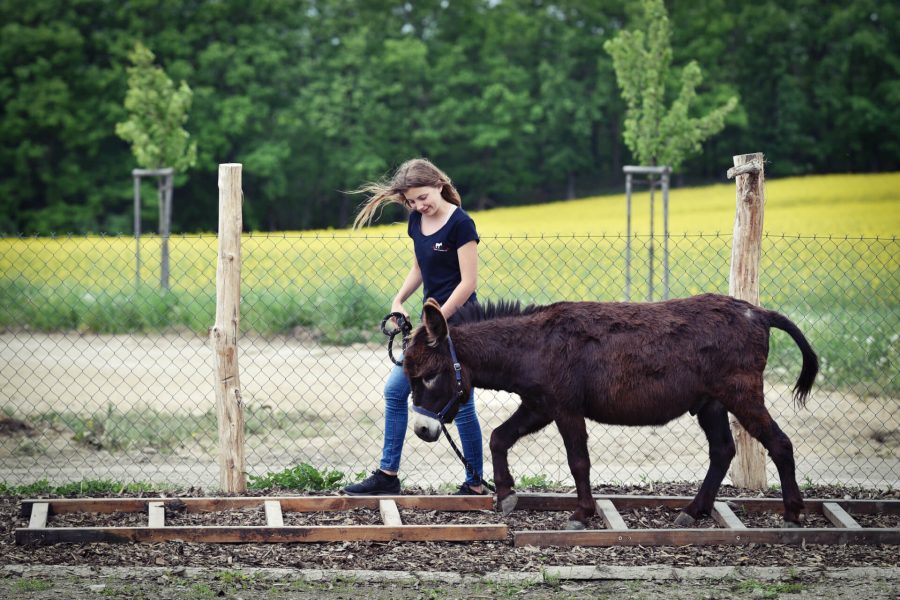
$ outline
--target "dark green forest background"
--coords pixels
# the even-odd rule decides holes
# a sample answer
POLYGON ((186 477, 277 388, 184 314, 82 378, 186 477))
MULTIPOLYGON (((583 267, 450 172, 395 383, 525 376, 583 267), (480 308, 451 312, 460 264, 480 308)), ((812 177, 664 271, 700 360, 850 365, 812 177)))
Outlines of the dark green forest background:
MULTIPOLYGON (((360 198, 340 193, 382 175, 408 157, 426 155, 452 175, 470 209, 536 202, 622 188, 621 167, 631 160, 620 136, 624 109, 604 42, 622 28, 632 28, 639 8, 628 1, 454 0, 302 0, 280 2, 271 0, 2 0, 0 10, 0 232, 131 232, 133 158, 127 144, 115 135, 115 124, 125 119, 128 55, 138 39, 147 45, 174 82, 186 81, 195 93, 187 129, 198 144, 197 167, 176 179, 173 231, 212 231, 217 225, 217 164, 243 162, 246 229, 278 230, 347 225, 360 198)), ((680 170, 675 182, 721 181, 734 153, 766 152, 768 176, 900 169, 900 4, 889 0, 692 0, 668 2, 676 68, 696 59, 703 70, 705 102, 718 105, 733 94, 741 100, 726 127, 680 170)), ((148 185, 144 228, 155 228, 155 196, 148 185)))

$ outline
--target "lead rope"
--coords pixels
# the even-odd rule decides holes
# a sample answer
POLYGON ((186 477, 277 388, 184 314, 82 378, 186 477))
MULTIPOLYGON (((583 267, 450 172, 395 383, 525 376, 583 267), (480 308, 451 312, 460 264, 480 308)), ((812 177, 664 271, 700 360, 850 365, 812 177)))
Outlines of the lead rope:
POLYGON ((464 465, 466 470, 476 481, 475 485, 482 485, 493 492, 496 492, 495 487, 490 484, 481 477, 471 466, 460 451, 449 433, 444 423, 441 420, 441 428, 446 438, 449 442, 453 450, 464 465))

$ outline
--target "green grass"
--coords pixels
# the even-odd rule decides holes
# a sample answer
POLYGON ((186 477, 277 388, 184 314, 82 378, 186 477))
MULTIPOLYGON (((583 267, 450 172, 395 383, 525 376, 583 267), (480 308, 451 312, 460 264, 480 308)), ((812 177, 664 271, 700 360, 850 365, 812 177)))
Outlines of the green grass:
POLYGON ((51 485, 47 480, 43 479, 30 484, 20 485, 8 485, 4 482, 0 482, 0 495, 31 496, 44 496, 48 495, 65 496, 134 493, 145 492, 168 491, 174 489, 171 485, 160 484, 160 485, 141 482, 130 482, 126 483, 107 480, 85 480, 58 485, 51 485))
MULTIPOLYGON (((137 334, 185 329, 204 335, 215 319, 215 291, 166 291, 147 286, 114 290, 101 290, 65 284, 50 286, 0 279, 0 328, 25 329, 43 332, 70 331, 104 334, 137 334)), ((344 345, 372 340, 380 334, 374 327, 388 310, 389 302, 385 294, 375 294, 354 278, 343 278, 327 289, 270 289, 248 290, 242 294, 241 325, 242 331, 268 335, 291 333, 297 327, 309 329, 325 344, 344 345)))
POLYGON ((782 594, 799 594, 803 592, 804 586, 799 583, 776 582, 770 583, 762 582, 755 580, 745 580, 736 585, 736 589, 746 593, 751 593, 756 590, 762 591, 762 598, 769 599, 776 599, 782 594))
MULTIPOLYGON (((175 414, 146 408, 127 411, 118 411, 109 403, 105 409, 89 415, 72 412, 47 412, 20 418, 35 427, 44 427, 69 432, 75 442, 95 450, 118 451, 151 448, 163 454, 169 454, 191 442, 203 442, 212 439, 210 432, 217 431, 218 423, 215 409, 196 415, 175 414)), ((257 407, 250 405, 244 409, 245 436, 265 436, 277 431, 293 439, 318 436, 325 421, 313 413, 298 411, 273 411, 266 407, 257 407)), ((15 452, 22 457, 42 454, 44 450, 25 439, 15 452)), ((16 417, 12 410, 5 409, 4 413, 11 417, 16 417)))
POLYGON ((18 591, 24 593, 46 591, 54 588, 53 583, 42 579, 29 579, 21 579, 17 581, 15 586, 18 591))

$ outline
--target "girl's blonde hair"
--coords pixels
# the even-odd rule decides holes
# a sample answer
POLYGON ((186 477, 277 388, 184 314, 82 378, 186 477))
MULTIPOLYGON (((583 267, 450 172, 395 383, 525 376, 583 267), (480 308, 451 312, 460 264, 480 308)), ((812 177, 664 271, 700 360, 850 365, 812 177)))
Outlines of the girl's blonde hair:
POLYGON ((427 186, 441 188, 441 195, 444 200, 459 207, 461 203, 460 195, 447 175, 426 158, 415 158, 407 161, 400 165, 391 178, 365 184, 352 192, 370 194, 369 198, 364 202, 354 221, 354 229, 370 224, 385 205, 393 203, 402 205, 409 208, 403 194, 411 188, 427 186))

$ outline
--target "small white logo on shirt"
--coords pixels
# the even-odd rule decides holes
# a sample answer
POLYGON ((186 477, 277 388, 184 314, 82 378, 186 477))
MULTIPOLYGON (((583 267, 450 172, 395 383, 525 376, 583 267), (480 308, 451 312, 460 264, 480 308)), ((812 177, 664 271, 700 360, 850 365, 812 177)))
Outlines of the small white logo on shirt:
POLYGON ((444 246, 443 242, 436 242, 433 246, 433 251, 440 252, 447 252, 448 250, 449 249, 444 246))

